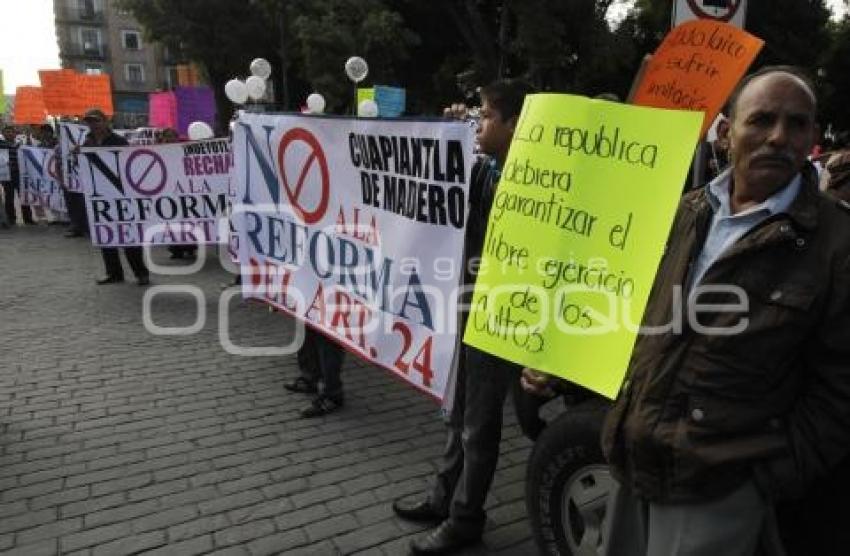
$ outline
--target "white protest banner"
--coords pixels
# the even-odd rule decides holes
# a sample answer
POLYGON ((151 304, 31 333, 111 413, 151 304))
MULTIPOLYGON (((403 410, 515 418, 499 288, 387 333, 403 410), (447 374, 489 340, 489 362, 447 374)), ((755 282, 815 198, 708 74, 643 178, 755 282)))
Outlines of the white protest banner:
POLYGON ((62 166, 62 186, 70 192, 77 193, 82 193, 82 187, 79 176, 79 164, 76 150, 83 145, 90 129, 85 125, 61 122, 59 125, 59 138, 60 154, 62 166))
POLYGON ((10 150, 8 149, 0 149, 0 181, 7 181, 11 179, 11 173, 9 164, 10 150))
POLYGON ((233 161, 229 141, 224 138, 203 141, 144 146, 84 147, 79 157, 80 175, 84 190, 92 242, 98 246, 125 246, 191 244, 195 243, 212 244, 226 242, 228 237, 219 237, 219 220, 226 218, 230 197, 230 171, 233 161))
POLYGON ((162 131, 160 128, 150 127, 142 127, 135 129, 118 129, 114 130, 115 133, 125 138, 130 145, 138 146, 139 145, 152 145, 157 143, 157 140, 162 131))
POLYGON ((21 146, 18 150, 18 155, 20 172, 19 179, 21 202, 22 206, 40 206, 58 212, 67 213, 64 196, 59 186, 59 161, 53 148, 46 148, 26 146, 21 146))
POLYGON ((243 113, 236 122, 233 145, 238 205, 234 205, 244 297, 261 300, 308 323, 359 356, 382 367, 438 399, 444 397, 456 347, 458 284, 463 273, 462 254, 468 199, 468 182, 473 156, 473 130, 463 122, 375 120, 243 113))

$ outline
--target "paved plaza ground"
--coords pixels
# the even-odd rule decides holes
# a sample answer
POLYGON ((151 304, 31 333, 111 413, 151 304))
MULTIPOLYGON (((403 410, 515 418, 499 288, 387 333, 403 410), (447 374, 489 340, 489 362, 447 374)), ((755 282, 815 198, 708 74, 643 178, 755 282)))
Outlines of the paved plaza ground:
MULTIPOLYGON (((295 356, 253 357, 229 355, 219 343, 219 285, 232 279, 212 256, 200 272, 187 277, 152 275, 152 284, 193 284, 203 293, 207 319, 201 331, 189 336, 153 336, 143 327, 142 306, 145 289, 132 282, 98 287, 93 280, 104 272, 98 252, 84 240, 63 238, 61 226, 18 227, 0 231, 0 553, 25 555, 200 554, 258 555, 263 554, 406 554, 409 539, 422 529, 395 518, 389 505, 394 498, 423 493, 438 464, 445 436, 437 405, 386 372, 349 356, 343 374, 347 398, 343 411, 312 421, 298 418, 307 398, 284 391, 283 382, 297 374, 295 356)), ((508 411, 499 466, 488 504, 488 524, 483 545, 464 554, 534 554, 524 503, 525 463, 531 448, 508 411)), ((292 335, 292 321, 257 304, 241 302, 238 297, 229 302, 229 334, 238 346, 276 345, 292 335)), ((195 301, 188 295, 159 295, 152 304, 153 320, 160 326, 188 326, 196 319, 195 301)), ((169 264, 165 250, 154 253, 160 264, 169 264)))

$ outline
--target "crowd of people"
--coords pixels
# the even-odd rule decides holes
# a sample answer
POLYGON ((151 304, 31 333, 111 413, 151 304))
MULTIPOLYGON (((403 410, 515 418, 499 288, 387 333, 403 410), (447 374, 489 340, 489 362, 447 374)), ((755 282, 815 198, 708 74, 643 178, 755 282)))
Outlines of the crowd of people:
MULTIPOLYGON (((767 67, 743 79, 728 103, 728 117, 710 148, 707 185, 686 192, 677 211, 668 244, 645 312, 644 325, 664 329, 665 333, 639 335, 623 387, 606 420, 601 441, 617 483, 607 510, 605 549, 610 556, 669 556, 781 554, 776 508, 784 501, 804 498, 812 486, 840 468, 850 449, 850 220, 850 147, 847 134, 838 134, 822 154, 811 155, 818 140, 816 91, 806 76, 792 67, 767 67), (709 302, 717 309, 700 312, 698 326, 665 329, 675 304, 698 305, 709 302), (742 291, 748 308, 744 313, 718 309, 734 303, 742 291), (705 332, 734 328, 735 334, 705 332)), ((485 502, 498 462, 504 400, 511 391, 522 431, 533 440, 545 429, 538 408, 566 386, 551 377, 462 344, 454 400, 446 416, 447 443, 432 489, 420 498, 395 500, 392 510, 403 519, 435 525, 411 543, 414 554, 446 554, 480 541, 486 521, 485 502)), ((473 168, 463 262, 480 257, 491 206, 524 99, 532 89, 521 80, 500 80, 481 89, 477 140, 482 156, 473 168)), ((288 391, 312 396, 301 415, 306 419, 331 414, 343 407, 342 347, 311 329, 297 359, 303 372, 284 385, 288 391)), ((83 120, 91 129, 85 145, 126 145, 126 141, 111 130, 104 113, 93 108, 83 120)), ((117 249, 102 249, 106 275, 98 284, 124 281, 123 269, 117 249)), ((150 280, 139 247, 123 249, 139 285, 150 280)), ((18 189, 16 175, 3 185, 6 222, 16 223, 15 199, 18 189)), ((20 134, 7 126, 2 147, 14 148, 20 134)), ((474 264, 464 264, 464 284, 475 284, 474 264)), ((86 233, 76 211, 69 235, 86 233)), ((49 132, 41 127, 33 137, 51 147, 49 132)), ((453 106, 446 116, 464 117, 465 106, 453 106)), ((23 222, 34 223, 31 213, 22 206, 23 222)))

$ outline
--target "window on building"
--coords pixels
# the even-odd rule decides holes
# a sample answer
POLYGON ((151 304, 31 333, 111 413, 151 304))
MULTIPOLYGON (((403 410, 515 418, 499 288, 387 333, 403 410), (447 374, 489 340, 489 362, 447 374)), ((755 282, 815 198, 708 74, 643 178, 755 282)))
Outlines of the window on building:
POLYGON ((123 47, 128 50, 139 50, 141 47, 141 36, 138 31, 130 30, 121 30, 122 41, 123 47))
POLYGON ((82 28, 80 31, 80 35, 83 53, 88 54, 101 55, 101 38, 100 31, 96 29, 82 28))
POLYGON ((165 71, 165 89, 172 89, 179 85, 180 85, 178 70, 177 66, 166 66, 165 71))
POLYGON ((79 0, 78 3, 79 8, 81 17, 86 18, 93 18, 96 13, 96 8, 94 0, 79 0))
POLYGON ((86 63, 84 67, 84 73, 88 75, 97 75, 102 74, 104 70, 102 65, 98 64, 90 64, 86 63))
POLYGON ((145 81, 144 68, 142 64, 125 64, 125 77, 128 82, 133 83, 142 83, 145 81))

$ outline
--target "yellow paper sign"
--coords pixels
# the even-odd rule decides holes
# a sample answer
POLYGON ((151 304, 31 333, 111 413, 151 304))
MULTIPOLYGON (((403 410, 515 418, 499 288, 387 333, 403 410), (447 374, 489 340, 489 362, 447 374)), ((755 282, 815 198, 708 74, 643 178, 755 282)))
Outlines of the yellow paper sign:
POLYGON ((615 397, 623 378, 701 128, 702 113, 639 107, 567 95, 541 94, 527 96, 491 209, 483 253, 464 342, 505 359, 560 376, 609 397, 615 397))

